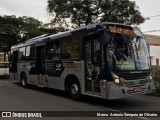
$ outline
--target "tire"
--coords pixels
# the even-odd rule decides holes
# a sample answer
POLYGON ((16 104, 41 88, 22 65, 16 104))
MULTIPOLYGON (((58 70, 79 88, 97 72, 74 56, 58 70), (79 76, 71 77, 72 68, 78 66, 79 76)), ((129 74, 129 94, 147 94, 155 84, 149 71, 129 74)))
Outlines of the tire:
POLYGON ((21 77, 21 85, 25 88, 29 87, 28 86, 27 82, 27 78, 25 74, 22 74, 21 77))
POLYGON ((69 89, 69 94, 71 98, 71 99, 76 100, 80 100, 81 96, 80 87, 79 83, 75 81, 71 81, 69 84, 69 87, 68 91, 69 89))

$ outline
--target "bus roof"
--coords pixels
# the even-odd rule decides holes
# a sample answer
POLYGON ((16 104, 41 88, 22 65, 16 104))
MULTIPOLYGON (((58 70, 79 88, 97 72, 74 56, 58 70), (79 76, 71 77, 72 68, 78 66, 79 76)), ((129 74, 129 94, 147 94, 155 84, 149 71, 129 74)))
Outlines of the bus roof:
POLYGON ((106 22, 100 22, 98 23, 92 24, 86 25, 88 26, 83 27, 68 31, 64 32, 61 32, 57 34, 45 34, 31 39, 27 40, 23 43, 12 46, 11 49, 13 49, 25 46, 34 44, 50 40, 55 39, 61 38, 64 37, 71 35, 74 35, 84 33, 91 32, 97 30, 103 29, 107 27, 103 27, 109 24, 116 25, 124 25, 124 26, 133 28, 133 26, 131 26, 123 24, 118 23, 106 22))

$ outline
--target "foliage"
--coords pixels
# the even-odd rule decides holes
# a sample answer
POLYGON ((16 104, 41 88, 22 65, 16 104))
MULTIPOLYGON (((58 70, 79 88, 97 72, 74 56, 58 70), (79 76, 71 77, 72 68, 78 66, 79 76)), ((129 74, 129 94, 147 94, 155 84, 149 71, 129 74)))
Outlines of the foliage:
POLYGON ((54 30, 43 26, 43 23, 39 21, 34 18, 25 16, 16 18, 17 17, 13 15, 11 16, 0 16, 0 45, 1 51, 8 52, 11 46, 16 44, 21 43, 28 39, 39 36, 40 35, 45 34, 49 32, 53 33, 55 32, 54 30))
POLYGON ((52 23, 55 25, 60 25, 61 27, 64 26, 68 28, 70 27, 79 27, 87 25, 91 23, 93 23, 101 21, 115 22, 128 24, 129 25, 133 24, 137 25, 143 23, 145 20, 145 18, 141 16, 141 14, 136 5, 134 1, 124 0, 48 0, 48 4, 47 9, 49 14, 54 16, 53 17, 52 23), (69 23, 69 20, 71 20, 71 23, 69 23), (72 22, 72 26, 71 25, 72 22))
POLYGON ((154 81, 154 85, 156 89, 156 90, 160 92, 160 70, 157 70, 154 74, 154 79, 153 77, 154 81))

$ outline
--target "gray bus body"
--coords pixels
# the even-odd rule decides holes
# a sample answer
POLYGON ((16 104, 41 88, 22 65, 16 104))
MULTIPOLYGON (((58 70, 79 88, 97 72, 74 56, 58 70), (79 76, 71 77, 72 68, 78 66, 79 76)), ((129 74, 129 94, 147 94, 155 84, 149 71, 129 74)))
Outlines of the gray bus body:
POLYGON ((53 35, 45 35, 41 36, 28 40, 24 43, 16 45, 11 47, 10 75, 11 79, 18 80, 25 87, 30 84, 42 87, 46 87, 51 88, 68 91, 73 99, 78 99, 81 94, 86 95, 107 99, 117 99, 135 95, 146 94, 152 92, 153 82, 151 78, 151 69, 149 56, 148 49, 142 34, 138 28, 115 23, 102 22, 73 30, 53 35), (117 51, 118 47, 122 48, 124 47, 126 51, 117 51), (144 54, 146 56, 145 61, 143 58, 144 54), (126 55, 128 57, 123 57, 126 55))

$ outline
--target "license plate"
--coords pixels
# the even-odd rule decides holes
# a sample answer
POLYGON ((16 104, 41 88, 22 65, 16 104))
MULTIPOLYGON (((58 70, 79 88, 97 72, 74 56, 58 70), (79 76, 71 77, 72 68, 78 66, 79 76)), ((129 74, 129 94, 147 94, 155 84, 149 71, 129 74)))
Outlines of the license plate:
POLYGON ((140 88, 134 88, 134 90, 133 88, 134 92, 141 92, 143 90, 140 88))

